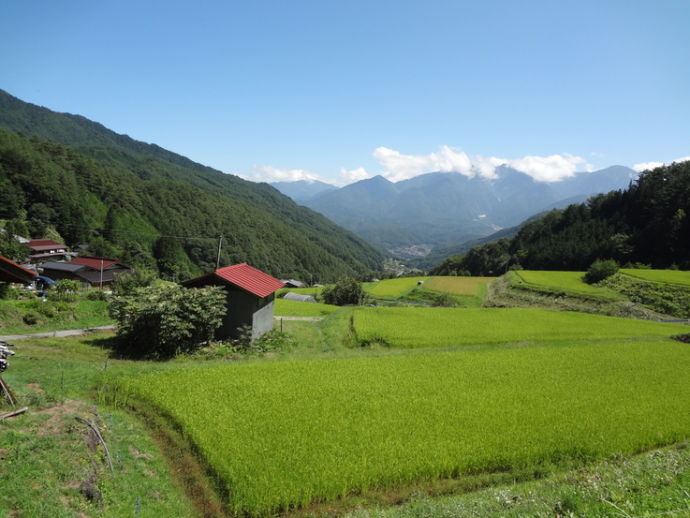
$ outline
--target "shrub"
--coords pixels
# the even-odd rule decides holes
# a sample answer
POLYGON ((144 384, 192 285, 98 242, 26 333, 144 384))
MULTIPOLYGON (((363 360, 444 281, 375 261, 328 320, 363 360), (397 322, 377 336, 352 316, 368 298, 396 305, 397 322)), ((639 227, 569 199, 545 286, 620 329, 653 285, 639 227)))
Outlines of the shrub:
POLYGON ((584 281, 590 284, 594 284, 610 277, 618 272, 619 268, 618 262, 612 259, 606 260, 598 260, 594 261, 584 276, 584 281))
POLYGON ((156 274, 150 271, 142 269, 139 269, 130 273, 119 275, 112 284, 113 293, 120 295, 127 295, 132 294, 135 289, 150 286, 157 279, 156 274))
POLYGON ((98 289, 90 289, 86 294, 86 299, 93 301, 104 301, 108 300, 108 295, 105 291, 98 289))
POLYGON ((336 305, 340 306, 347 305, 362 305, 366 299, 366 295, 363 290, 361 284, 351 278, 345 277, 337 281, 335 285, 326 287, 322 292, 321 296, 326 304, 336 305))
POLYGON ((211 287, 187 289, 177 285, 163 285, 161 286, 135 289, 131 295, 116 297, 110 304, 110 314, 117 321, 118 332, 117 350, 128 355, 161 358, 171 357, 179 353, 192 351, 202 343, 211 339, 215 331, 221 324, 221 320, 226 311, 226 296, 221 287, 211 287))
POLYGON ((73 302, 77 300, 79 285, 79 281, 68 279, 64 279, 59 281, 53 289, 49 291, 49 298, 52 300, 67 302, 73 302))

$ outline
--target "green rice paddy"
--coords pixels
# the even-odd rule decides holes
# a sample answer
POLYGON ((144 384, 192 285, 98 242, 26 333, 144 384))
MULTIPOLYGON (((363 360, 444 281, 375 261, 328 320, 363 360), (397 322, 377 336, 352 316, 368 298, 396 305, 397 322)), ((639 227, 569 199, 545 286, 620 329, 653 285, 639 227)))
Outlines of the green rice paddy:
POLYGON ((457 277, 447 276, 445 277, 435 277, 431 278, 424 284, 424 288, 429 290, 447 293, 455 295, 478 296, 480 288, 484 286, 495 279, 495 277, 457 277))
POLYGON ((611 290, 591 285, 584 282, 583 277, 586 272, 578 271, 548 271, 520 270, 511 272, 515 286, 520 287, 555 293, 561 293, 567 295, 584 296, 594 298, 614 300, 622 297, 611 290))
MULTIPOLYGON (((467 474, 519 469, 570 460, 583 461, 636 452, 658 445, 680 441, 690 436, 690 346, 670 340, 613 340, 606 342, 512 348, 491 348, 353 358, 262 362, 186 368, 132 378, 122 390, 153 403, 179 424, 224 486, 231 510, 238 514, 267 515, 349 495, 467 474)), ((603 319, 579 323, 607 334, 603 319)), ((666 334, 672 327, 659 327, 656 333, 666 334)))
POLYGON ((312 317, 323 316, 334 312, 339 308, 336 306, 319 303, 315 303, 295 301, 278 298, 275 302, 275 310, 274 312, 276 316, 314 316, 312 317))
POLYGON ((688 332, 687 326, 572 312, 560 312, 521 308, 485 308, 481 309, 431 308, 358 308, 353 312, 354 326, 358 341, 362 343, 380 342, 391 346, 409 348, 485 344, 579 340, 607 340, 633 337, 646 338, 661 338, 688 332))
POLYGON ((404 278, 388 279, 373 283, 364 283, 363 288, 370 296, 377 298, 397 298, 401 297, 416 287, 419 281, 426 281, 428 277, 406 277, 404 278))
POLYGON ((635 269, 621 269, 620 272, 633 277, 649 281, 690 286, 690 271, 670 270, 635 269))

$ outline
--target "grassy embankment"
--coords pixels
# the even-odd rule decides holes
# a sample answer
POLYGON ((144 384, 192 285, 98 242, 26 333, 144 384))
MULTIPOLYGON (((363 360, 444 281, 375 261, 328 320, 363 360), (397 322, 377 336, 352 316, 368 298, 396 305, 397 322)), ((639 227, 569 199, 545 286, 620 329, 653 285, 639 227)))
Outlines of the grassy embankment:
POLYGON ((67 329, 78 329, 105 325, 114 323, 108 314, 107 302, 81 299, 75 302, 44 301, 38 298, 27 300, 0 300, 0 335, 22 334, 67 329))

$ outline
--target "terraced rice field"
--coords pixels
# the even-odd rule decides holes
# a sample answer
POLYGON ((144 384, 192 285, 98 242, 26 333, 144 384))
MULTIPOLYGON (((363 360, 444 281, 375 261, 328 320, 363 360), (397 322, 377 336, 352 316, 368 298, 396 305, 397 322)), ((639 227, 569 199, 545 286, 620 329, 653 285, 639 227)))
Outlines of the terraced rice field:
POLYGON ((424 288, 429 290, 447 293, 455 295, 477 296, 481 288, 495 279, 495 277, 457 277, 447 276, 445 277, 435 277, 431 278, 424 284, 424 288))
POLYGON ((401 297, 416 287, 419 281, 426 281, 428 277, 408 277, 404 278, 388 279, 373 283, 364 283, 363 288, 370 296, 378 298, 388 298, 388 299, 401 297))
POLYGON ((275 302, 275 310, 274 312, 276 316, 321 316, 330 314, 338 310, 337 306, 319 303, 315 303, 295 301, 278 298, 275 302))
POLYGON ((688 332, 687 326, 572 312, 562 312, 520 308, 457 309, 453 308, 359 308, 354 311, 354 325, 358 341, 362 343, 380 342, 395 347, 413 348, 464 345, 583 340, 607 340, 633 337, 646 338, 660 338, 688 332))
POLYGON ((633 269, 621 269, 620 272, 633 277, 649 281, 690 286, 690 271, 670 270, 633 269))
MULTIPOLYGON (((547 271, 522 270, 511 272, 511 274, 527 285, 522 287, 542 289, 543 291, 575 295, 582 295, 595 298, 610 299, 612 300, 622 298, 613 291, 588 284, 583 281, 584 272, 580 271, 547 271)), ((521 287, 519 281, 516 287, 521 287)))
MULTIPOLYGON (((690 436, 690 346, 670 340, 613 340, 603 343, 573 343, 557 346, 465 350, 323 360, 258 362, 182 369, 132 378, 120 391, 150 401, 179 424, 226 488, 231 509, 238 514, 267 516, 282 511, 373 489, 380 490, 471 473, 528 468, 570 459, 587 460, 640 451, 657 445, 679 441, 690 436)), ((659 327, 657 333, 667 333, 671 328, 659 327)))

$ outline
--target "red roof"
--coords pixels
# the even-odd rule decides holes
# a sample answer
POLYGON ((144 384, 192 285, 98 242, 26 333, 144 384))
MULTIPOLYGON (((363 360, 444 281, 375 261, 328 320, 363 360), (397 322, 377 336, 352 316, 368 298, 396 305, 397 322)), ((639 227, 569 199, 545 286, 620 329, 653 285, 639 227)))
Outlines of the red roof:
POLYGON ((182 285, 194 285, 206 278, 213 277, 236 286, 259 297, 265 297, 273 293, 284 286, 283 282, 245 263, 239 264, 218 269, 211 273, 195 279, 183 282, 182 285))
POLYGON ((27 244, 28 247, 34 250, 40 251, 56 249, 67 249, 67 246, 50 239, 37 239, 33 240, 30 240, 27 244))
POLYGON ((83 265, 100 271, 101 267, 105 269, 112 265, 117 263, 117 260, 108 258, 103 258, 91 256, 80 256, 71 260, 69 264, 74 264, 83 265))
POLYGON ((226 267, 215 270, 214 275, 239 287, 259 297, 265 297, 273 293, 284 286, 283 282, 245 263, 226 267))
POLYGON ((0 281, 9 282, 30 282, 36 275, 36 273, 25 268, 13 261, 5 257, 0 255, 0 281))

